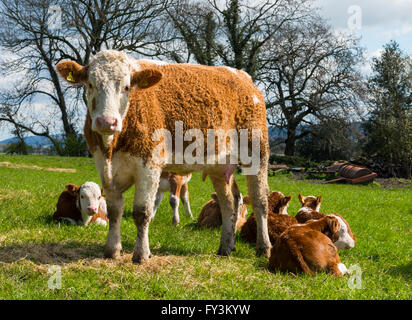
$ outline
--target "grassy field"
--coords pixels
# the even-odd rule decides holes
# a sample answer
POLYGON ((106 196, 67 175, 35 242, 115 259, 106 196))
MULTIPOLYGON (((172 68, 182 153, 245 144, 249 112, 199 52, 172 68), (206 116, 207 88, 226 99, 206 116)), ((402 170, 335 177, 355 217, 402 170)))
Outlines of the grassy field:
MULTIPOLYGON (((125 193, 126 203, 122 224, 122 235, 124 252, 120 261, 103 260, 103 249, 108 229, 100 226, 82 227, 56 224, 51 219, 59 194, 67 183, 80 184, 88 180, 100 182, 92 159, 33 156, 0 156, 0 299, 411 299, 412 261, 412 188, 382 189, 376 186, 325 185, 293 180, 289 176, 269 177, 270 189, 294 195, 288 210, 293 216, 299 208, 297 194, 323 195, 322 212, 338 212, 347 219, 358 240, 356 247, 350 250, 340 252, 341 260, 349 267, 357 264, 362 271, 361 280, 361 289, 351 289, 348 284, 349 276, 337 280, 323 273, 312 276, 269 272, 266 258, 256 257, 254 247, 242 242, 237 235, 236 250, 230 258, 216 256, 220 238, 220 230, 203 230, 185 216, 181 205, 181 226, 172 226, 172 214, 168 201, 164 199, 150 228, 150 244, 153 257, 147 264, 140 266, 131 263, 131 255, 137 232, 131 214, 133 189, 125 193), (48 281, 52 274, 47 272, 52 264, 61 267, 61 289, 48 289, 48 281), (33 165, 44 168, 76 169, 76 172, 48 171, 29 167, 33 165), (6 167, 4 162, 14 167, 6 167)), ((196 218, 213 191, 210 181, 201 182, 200 174, 196 173, 190 183, 192 210, 196 218)), ((244 176, 237 176, 242 193, 246 193, 244 176)))

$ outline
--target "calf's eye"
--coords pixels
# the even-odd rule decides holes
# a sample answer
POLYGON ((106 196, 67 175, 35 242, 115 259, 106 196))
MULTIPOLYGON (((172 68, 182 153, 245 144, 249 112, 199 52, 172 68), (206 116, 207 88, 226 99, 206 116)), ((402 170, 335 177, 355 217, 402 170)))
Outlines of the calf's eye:
POLYGON ((125 86, 123 89, 123 92, 128 92, 129 90, 129 86, 125 86))

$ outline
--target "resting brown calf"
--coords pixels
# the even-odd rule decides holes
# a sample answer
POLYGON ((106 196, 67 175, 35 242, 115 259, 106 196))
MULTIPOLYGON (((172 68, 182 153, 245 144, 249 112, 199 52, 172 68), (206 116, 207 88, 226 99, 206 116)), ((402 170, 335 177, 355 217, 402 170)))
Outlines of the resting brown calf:
MULTIPOLYGON (((222 216, 218 200, 216 193, 211 194, 212 199, 207 203, 206 203, 198 217, 198 224, 202 227, 213 228, 218 227, 222 225, 222 216)), ((235 227, 235 232, 241 228, 246 221, 247 207, 244 203, 244 197, 240 202, 237 219, 235 227)))
POLYGON ((66 221, 71 223, 84 225, 95 224, 107 225, 108 221, 107 214, 106 203, 100 187, 95 182, 87 182, 80 186, 72 184, 68 184, 60 195, 58 201, 56 210, 53 215, 53 220, 58 221, 66 221))
MULTIPOLYGON (((269 210, 267 218, 268 220, 268 228, 269 238, 272 244, 274 239, 284 231, 290 226, 298 223, 296 219, 292 216, 288 215, 287 210, 288 205, 292 197, 290 196, 284 196, 281 192, 274 191, 269 194, 268 198, 269 210)), ((256 219, 253 212, 251 215, 243 226, 240 233, 241 238, 245 241, 251 243, 256 243, 256 232, 257 228, 256 223, 256 219)))
POLYGON ((325 271, 332 274, 333 276, 340 277, 348 272, 344 264, 342 264, 336 248, 332 241, 336 240, 339 236, 339 221, 334 217, 327 216, 319 220, 311 221, 303 225, 299 224, 294 226, 290 226, 286 231, 276 238, 273 244, 269 261, 269 270, 273 270, 287 271, 296 273, 303 272, 312 275, 316 272, 325 271))
POLYGON ((304 223, 310 220, 316 220, 321 219, 327 216, 335 217, 339 222, 339 236, 334 243, 338 250, 353 248, 356 243, 356 238, 351 229, 347 221, 340 215, 336 213, 330 214, 326 214, 319 212, 320 205, 322 198, 321 196, 316 197, 312 196, 304 197, 299 193, 299 199, 302 205, 296 216, 296 220, 300 223, 304 223))

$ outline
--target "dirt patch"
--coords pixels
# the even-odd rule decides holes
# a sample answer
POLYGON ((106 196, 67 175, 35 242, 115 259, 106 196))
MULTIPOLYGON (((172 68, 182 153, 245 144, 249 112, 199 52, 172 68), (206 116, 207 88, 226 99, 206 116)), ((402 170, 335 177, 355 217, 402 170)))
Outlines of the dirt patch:
POLYGON ((61 168, 41 167, 34 165, 15 164, 8 162, 0 162, 0 167, 4 167, 20 169, 29 169, 45 171, 58 172, 63 172, 76 173, 76 169, 61 168))
POLYGON ((153 255, 148 261, 141 265, 132 263, 132 253, 122 253, 121 257, 117 260, 109 259, 104 259, 103 254, 104 248, 103 244, 89 245, 81 245, 74 242, 60 244, 54 243, 32 244, 27 243, 23 244, 16 244, 0 245, 0 264, 27 263, 42 268, 48 265, 58 265, 72 269, 96 269, 102 266, 110 268, 117 267, 136 272, 161 272, 165 267, 175 264, 182 263, 184 258, 172 255, 164 256, 153 255))
MULTIPOLYGON (((408 187, 408 188, 412 187, 412 180, 396 178, 378 178, 374 180, 374 181, 378 183, 382 188, 404 188, 408 187)), ((294 180, 302 181, 315 184, 322 184, 327 180, 317 179, 308 179, 307 175, 303 173, 297 173, 290 177, 294 180)), ((342 183, 342 184, 346 184, 351 185, 347 183, 342 183)))

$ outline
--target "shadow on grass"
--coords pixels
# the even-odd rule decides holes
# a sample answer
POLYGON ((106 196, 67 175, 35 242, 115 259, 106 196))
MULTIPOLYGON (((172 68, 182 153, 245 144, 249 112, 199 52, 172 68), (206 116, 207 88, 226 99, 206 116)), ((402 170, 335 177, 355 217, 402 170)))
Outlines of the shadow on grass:
POLYGON ((389 270, 390 273, 396 275, 401 275, 405 278, 411 280, 412 280, 412 262, 407 263, 409 264, 393 267, 392 266, 389 270))

